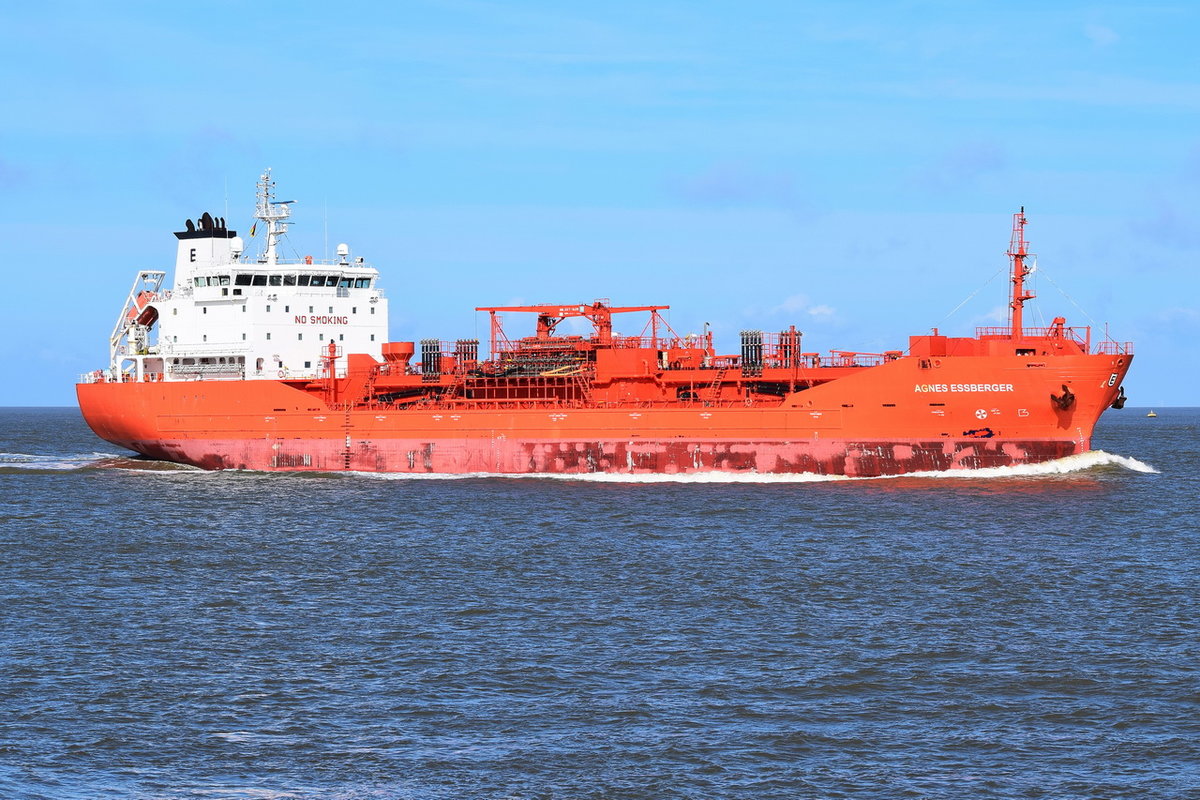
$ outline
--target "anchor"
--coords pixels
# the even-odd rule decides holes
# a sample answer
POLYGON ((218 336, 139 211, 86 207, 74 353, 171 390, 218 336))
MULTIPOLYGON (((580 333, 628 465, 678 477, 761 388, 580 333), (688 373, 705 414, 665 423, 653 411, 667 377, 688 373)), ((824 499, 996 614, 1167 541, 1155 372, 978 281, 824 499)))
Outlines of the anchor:
POLYGON ((1075 396, 1066 384, 1062 384, 1063 394, 1059 395, 1051 394, 1051 399, 1058 409, 1065 411, 1070 409, 1075 403, 1075 396))

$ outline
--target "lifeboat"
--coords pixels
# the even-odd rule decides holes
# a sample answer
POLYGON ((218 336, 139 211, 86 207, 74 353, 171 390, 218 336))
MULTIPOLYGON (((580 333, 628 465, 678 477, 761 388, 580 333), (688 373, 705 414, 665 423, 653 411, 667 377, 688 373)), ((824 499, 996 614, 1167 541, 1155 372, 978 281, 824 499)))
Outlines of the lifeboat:
POLYGON ((156 299, 156 294, 145 289, 136 296, 126 315, 127 323, 134 323, 145 326, 149 326, 156 322, 159 316, 158 309, 150 304, 156 299))

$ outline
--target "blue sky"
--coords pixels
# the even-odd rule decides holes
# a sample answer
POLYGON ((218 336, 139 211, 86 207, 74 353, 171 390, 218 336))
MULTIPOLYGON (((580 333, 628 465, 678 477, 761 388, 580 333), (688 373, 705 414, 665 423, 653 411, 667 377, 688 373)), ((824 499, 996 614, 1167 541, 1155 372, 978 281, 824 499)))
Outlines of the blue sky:
POLYGON ((739 329, 800 327, 808 349, 896 350, 932 326, 960 336, 1002 318, 1010 215, 1024 204, 1039 265, 1029 323, 1060 315, 1135 342, 1137 357, 1126 386, 1133 405, 1200 405, 1194 345, 1200 338, 1200 218, 1200 5, 1192 3, 750 2, 410 2, 393 3, 45 3, 0 9, 0 258, 4 273, 0 405, 72 405, 77 374, 106 365, 109 332, 137 268, 169 267, 182 220, 227 208, 231 227, 249 229, 256 176, 270 165, 285 199, 295 199, 292 253, 318 255, 342 240, 381 269, 391 302, 393 339, 484 335, 486 322, 472 307, 520 302, 669 303, 671 324, 682 334, 711 323, 724 350, 734 351, 739 329))

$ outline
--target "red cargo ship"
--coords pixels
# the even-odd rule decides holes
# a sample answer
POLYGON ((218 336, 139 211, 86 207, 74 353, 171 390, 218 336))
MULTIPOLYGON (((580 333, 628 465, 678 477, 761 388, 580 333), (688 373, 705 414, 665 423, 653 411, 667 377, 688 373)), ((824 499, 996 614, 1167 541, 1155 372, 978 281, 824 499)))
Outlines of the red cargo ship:
POLYGON ((387 342, 387 299, 377 284, 378 272, 339 244, 335 260, 282 261, 275 250, 288 225, 289 202, 276 202, 269 169, 260 179, 256 217, 266 232, 264 252, 248 259, 241 238, 207 213, 180 233, 173 288, 165 289, 165 271, 140 272, 110 338, 110 367, 85 375, 76 389, 81 411, 98 436, 146 456, 213 469, 427 473, 693 473, 713 471, 871 476, 1034 463, 1086 452, 1101 412, 1125 404, 1122 383, 1132 361, 1132 344, 1091 340, 1090 328, 1068 327, 1061 316, 1046 328, 1024 328, 1025 279, 1031 271, 1023 211, 1013 216, 1008 326, 979 329, 974 337, 912 335, 906 349, 874 354, 836 350, 827 355, 804 351, 800 331, 742 331, 740 353, 721 355, 714 350, 712 334, 678 336, 659 315, 667 306, 617 307, 602 299, 587 304, 490 307, 489 351, 481 356, 479 340, 387 342), (500 315, 511 311, 535 315, 533 335, 509 338, 500 315), (640 334, 624 337, 613 330, 614 315, 648 314, 640 334), (558 326, 575 317, 592 323, 591 336, 564 335, 558 326))

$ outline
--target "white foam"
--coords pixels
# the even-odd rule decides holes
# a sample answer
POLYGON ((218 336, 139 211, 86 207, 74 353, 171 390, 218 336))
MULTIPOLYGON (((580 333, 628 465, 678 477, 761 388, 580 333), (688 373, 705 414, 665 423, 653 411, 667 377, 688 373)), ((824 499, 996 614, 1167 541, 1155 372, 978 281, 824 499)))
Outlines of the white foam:
POLYGON ((159 461, 139 461, 130 453, 117 453, 94 452, 87 454, 56 455, 15 453, 0 453, 0 468, 34 471, 76 471, 106 465, 121 471, 148 472, 165 472, 187 470, 203 471, 193 466, 159 461))
POLYGON ((1029 477, 1063 475, 1110 466, 1120 467, 1136 472, 1150 474, 1159 474, 1157 469, 1135 458, 1111 454, 1104 451, 1090 451, 1046 462, 1000 467, 921 472, 910 473, 902 477, 953 478, 988 478, 1029 477))
POLYGON ((93 452, 89 454, 57 455, 13 453, 0 453, 0 467, 34 470, 69 471, 87 468, 103 460, 121 458, 118 454, 93 452))
POLYGON ((968 469, 955 469, 935 471, 921 471, 891 476, 882 476, 870 480, 879 480, 892 478, 981 479, 1043 477, 1066 475, 1109 467, 1118 467, 1143 474, 1158 474, 1158 469, 1135 458, 1111 454, 1104 451, 1090 451, 1040 463, 968 469))
MULTIPOLYGON (((1158 474, 1158 469, 1135 458, 1098 451, 1090 451, 1055 460, 1033 464, 999 467, 916 472, 878 477, 855 477, 809 473, 787 474, 763 474, 752 472, 708 472, 671 474, 587 473, 499 473, 478 472, 454 474, 436 473, 331 472, 325 474, 379 480, 457 480, 490 479, 572 481, 619 484, 792 484, 889 480, 902 478, 974 480, 991 479, 1051 477, 1110 467, 1116 467, 1143 474, 1158 474)), ((0 467, 34 471, 67 471, 85 469, 107 461, 119 461, 113 467, 118 470, 153 475, 177 476, 181 474, 210 476, 235 473, 261 474, 257 470, 208 471, 188 465, 151 461, 141 463, 131 460, 128 455, 95 452, 88 454, 59 456, 0 452, 0 467)))
POLYGON ((786 474, 762 474, 751 472, 708 472, 671 474, 655 473, 636 474, 624 473, 491 473, 481 472, 456 474, 440 473, 399 473, 351 472, 347 473, 334 473, 384 480, 444 480, 489 479, 579 481, 599 483, 781 483, 806 483, 855 480, 851 477, 839 475, 821 475, 810 473, 786 474))
POLYGON ((763 474, 752 472, 709 472, 672 474, 584 473, 487 473, 483 472, 454 474, 432 473, 386 473, 366 472, 334 473, 384 480, 536 479, 541 480, 579 481, 599 483, 642 484, 668 483, 763 484, 821 483, 840 481, 870 481, 902 478, 957 479, 976 479, 1021 478, 1063 475, 1114 466, 1141 473, 1158 474, 1158 469, 1136 459, 1100 451, 1091 451, 1055 460, 1033 464, 986 468, 927 471, 875 477, 856 477, 807 473, 789 474, 763 474))

